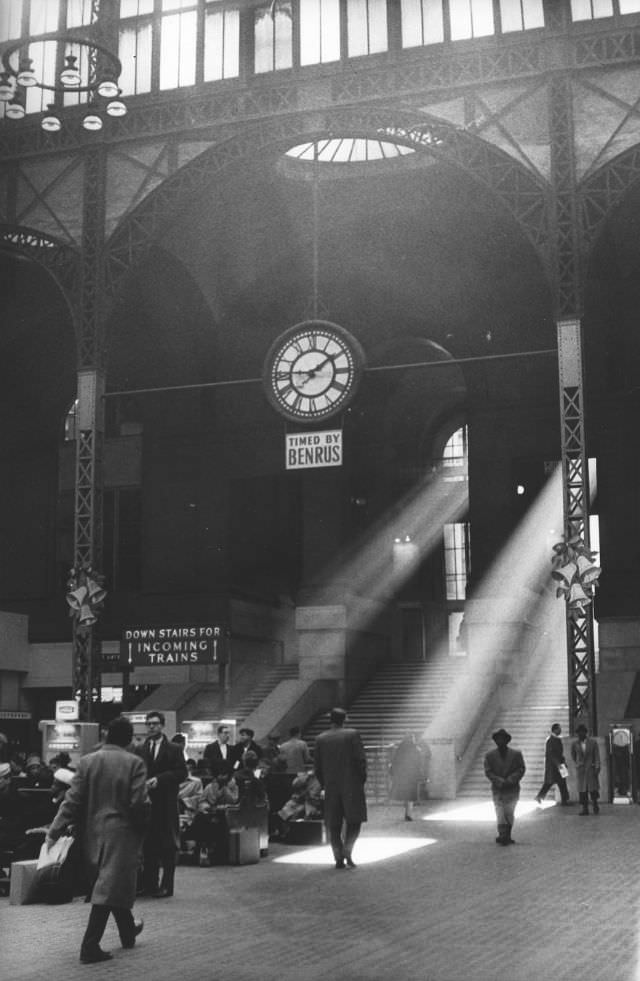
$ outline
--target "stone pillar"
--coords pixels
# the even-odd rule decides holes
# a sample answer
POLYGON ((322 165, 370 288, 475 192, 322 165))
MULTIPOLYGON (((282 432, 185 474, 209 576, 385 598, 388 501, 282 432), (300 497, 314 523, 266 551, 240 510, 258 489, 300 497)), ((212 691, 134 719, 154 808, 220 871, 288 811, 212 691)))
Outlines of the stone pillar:
POLYGON ((335 703, 341 705, 346 701, 347 610, 345 606, 307 606, 297 608, 295 621, 299 639, 298 643, 299 655, 299 673, 301 681, 329 680, 335 684, 335 703))

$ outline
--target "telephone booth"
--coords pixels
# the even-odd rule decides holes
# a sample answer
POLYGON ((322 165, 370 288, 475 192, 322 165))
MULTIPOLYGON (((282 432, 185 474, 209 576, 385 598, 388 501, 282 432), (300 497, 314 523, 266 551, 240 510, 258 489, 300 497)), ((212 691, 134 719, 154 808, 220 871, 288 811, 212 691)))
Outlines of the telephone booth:
POLYGON ((628 725, 622 724, 611 724, 609 728, 610 782, 610 792, 609 799, 615 804, 629 804, 633 802, 635 795, 634 737, 632 728, 628 725))

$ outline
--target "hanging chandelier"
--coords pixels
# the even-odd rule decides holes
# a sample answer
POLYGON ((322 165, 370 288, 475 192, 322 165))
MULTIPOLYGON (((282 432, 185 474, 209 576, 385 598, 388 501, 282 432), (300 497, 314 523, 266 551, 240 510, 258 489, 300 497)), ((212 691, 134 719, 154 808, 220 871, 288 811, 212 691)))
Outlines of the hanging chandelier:
POLYGON ((24 53, 25 43, 24 39, 4 47, 1 56, 2 70, 0 74, 0 102, 5 104, 5 118, 12 120, 23 119, 27 112, 27 91, 35 86, 52 94, 52 101, 42 115, 40 126, 47 132, 58 132, 62 127, 65 96, 86 96, 82 121, 83 129, 96 132, 103 128, 104 116, 117 118, 125 115, 127 111, 118 82, 122 67, 119 58, 106 47, 89 38, 65 32, 55 32, 38 39, 37 43, 42 53, 44 45, 51 44, 65 44, 64 66, 57 76, 49 81, 44 80, 41 69, 24 53))

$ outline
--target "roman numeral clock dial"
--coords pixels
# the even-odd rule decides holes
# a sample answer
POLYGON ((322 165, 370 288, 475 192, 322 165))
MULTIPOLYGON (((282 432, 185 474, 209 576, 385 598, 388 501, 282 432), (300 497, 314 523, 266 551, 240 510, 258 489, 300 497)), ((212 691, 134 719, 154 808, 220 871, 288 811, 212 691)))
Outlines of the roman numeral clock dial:
POLYGON ((293 326, 278 337, 267 353, 263 375, 265 393, 271 405, 289 421, 310 422, 323 420, 345 409, 354 398, 364 366, 364 354, 358 341, 345 329, 328 321, 312 320, 293 326))

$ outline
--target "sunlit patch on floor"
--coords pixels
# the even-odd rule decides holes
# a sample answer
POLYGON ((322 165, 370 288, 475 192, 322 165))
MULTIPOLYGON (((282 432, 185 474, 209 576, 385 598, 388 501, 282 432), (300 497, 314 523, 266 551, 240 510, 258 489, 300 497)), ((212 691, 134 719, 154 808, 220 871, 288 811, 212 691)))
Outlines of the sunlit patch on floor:
MULTIPOLYGON (((421 821, 440 821, 464 823, 469 822, 485 822, 490 823, 495 822, 495 812, 492 801, 476 802, 466 805, 447 808, 423 815, 421 821)), ((540 806, 534 801, 526 801, 520 800, 516 807, 516 818, 526 817, 532 813, 557 806, 553 800, 545 801, 540 806)))
MULTIPOLYGON (((436 839, 429 838, 387 837, 360 838, 354 849, 353 856, 354 862, 358 865, 366 865, 392 858, 414 850, 422 848, 435 843, 436 839)), ((334 863, 331 849, 327 846, 313 848, 301 849, 274 859, 275 863, 320 865, 330 866, 334 863)))

